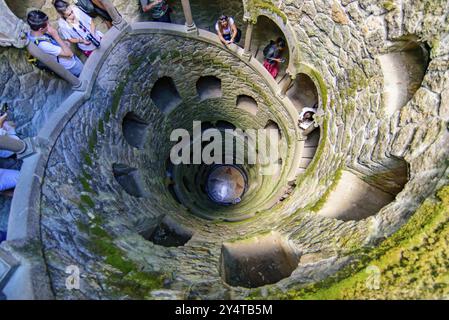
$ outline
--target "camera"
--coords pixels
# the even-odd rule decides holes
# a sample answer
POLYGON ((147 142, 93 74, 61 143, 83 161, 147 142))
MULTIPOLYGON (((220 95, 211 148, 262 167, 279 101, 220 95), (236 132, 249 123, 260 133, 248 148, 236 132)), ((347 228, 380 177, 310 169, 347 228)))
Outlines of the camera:
POLYGON ((97 47, 97 48, 100 47, 100 43, 92 34, 88 33, 86 37, 86 40, 90 41, 93 45, 97 47))

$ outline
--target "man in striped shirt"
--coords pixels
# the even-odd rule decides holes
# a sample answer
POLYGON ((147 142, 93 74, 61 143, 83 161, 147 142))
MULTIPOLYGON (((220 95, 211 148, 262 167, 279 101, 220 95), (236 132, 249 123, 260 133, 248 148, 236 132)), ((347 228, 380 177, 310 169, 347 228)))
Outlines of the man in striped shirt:
POLYGON ((142 6, 142 10, 145 12, 151 12, 152 17, 153 21, 171 23, 170 12, 170 8, 166 0, 140 0, 142 6))

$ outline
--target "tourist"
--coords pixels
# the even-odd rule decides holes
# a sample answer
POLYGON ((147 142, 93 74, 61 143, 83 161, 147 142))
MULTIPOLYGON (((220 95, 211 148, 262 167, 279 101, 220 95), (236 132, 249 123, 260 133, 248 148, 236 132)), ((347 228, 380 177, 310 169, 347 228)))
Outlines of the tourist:
POLYGON ((79 8, 85 13, 91 17, 94 18, 98 16, 102 18, 106 24, 109 29, 112 27, 112 19, 108 13, 101 0, 77 0, 76 5, 79 8))
POLYGON ((95 50, 100 46, 100 42, 103 36, 101 32, 97 30, 92 18, 75 6, 71 6, 65 0, 55 0, 54 5, 56 10, 61 17, 58 21, 59 27, 59 32, 63 39, 67 40, 71 43, 76 44, 86 57, 89 57, 92 53, 95 50))
MULTIPOLYGON (((14 139, 20 140, 18 136, 17 138, 14 122, 6 121, 7 117, 7 113, 5 112, 4 114, 0 116, 0 136, 6 136, 6 135, 14 139)), ((14 152, 7 150, 1 150, 0 148, 0 158, 8 158, 13 155, 14 155, 14 152)))
POLYGON ((299 116, 298 124, 300 128, 301 128, 305 130, 311 126, 309 125, 312 125, 314 120, 314 116, 316 112, 316 109, 314 108, 306 107, 304 108, 303 108, 299 116))
POLYGON ((241 30, 237 28, 233 18, 228 16, 222 15, 216 23, 215 26, 218 36, 221 42, 226 45, 233 43, 238 43, 241 38, 241 30))
POLYGON ((27 36, 29 40, 35 44, 45 53, 54 57, 57 62, 75 76, 79 77, 83 68, 83 64, 78 57, 76 57, 68 45, 61 38, 56 30, 49 24, 47 15, 43 12, 39 10, 35 10, 28 12, 27 21, 31 29, 27 36))
POLYGON ((140 0, 142 8, 142 9, 145 13, 147 12, 151 12, 151 14, 153 21, 160 22, 171 23, 171 19, 170 15, 171 9, 168 4, 166 0, 140 0))
POLYGON ((3 194, 9 196, 12 196, 12 190, 10 189, 14 189, 18 181, 20 172, 19 170, 7 169, 0 168, 0 192, 9 191, 3 194))
POLYGON ((279 72, 280 67, 280 63, 286 62, 281 57, 286 47, 286 43, 284 39, 279 37, 276 41, 271 40, 269 44, 264 48, 263 53, 265 59, 263 65, 269 72, 273 78, 276 78, 279 72))

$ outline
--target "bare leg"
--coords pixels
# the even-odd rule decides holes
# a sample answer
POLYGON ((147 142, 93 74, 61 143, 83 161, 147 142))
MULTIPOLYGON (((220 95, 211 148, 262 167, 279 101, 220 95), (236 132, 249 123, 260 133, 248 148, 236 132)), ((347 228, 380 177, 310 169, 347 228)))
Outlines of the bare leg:
POLYGON ((7 113, 5 113, 1 116, 0 117, 0 128, 3 128, 4 122, 5 122, 7 117, 7 113))

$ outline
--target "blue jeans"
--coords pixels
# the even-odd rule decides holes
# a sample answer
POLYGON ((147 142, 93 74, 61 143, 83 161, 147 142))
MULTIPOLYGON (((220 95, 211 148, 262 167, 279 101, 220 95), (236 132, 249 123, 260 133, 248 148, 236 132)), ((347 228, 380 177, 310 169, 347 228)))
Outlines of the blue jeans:
POLYGON ((74 76, 79 77, 82 71, 84 65, 83 64, 80 59, 76 56, 75 57, 76 64, 71 68, 67 70, 72 73, 74 76))
POLYGON ((15 188, 19 178, 20 171, 18 170, 4 169, 0 169, 0 191, 4 191, 10 189, 15 188))

